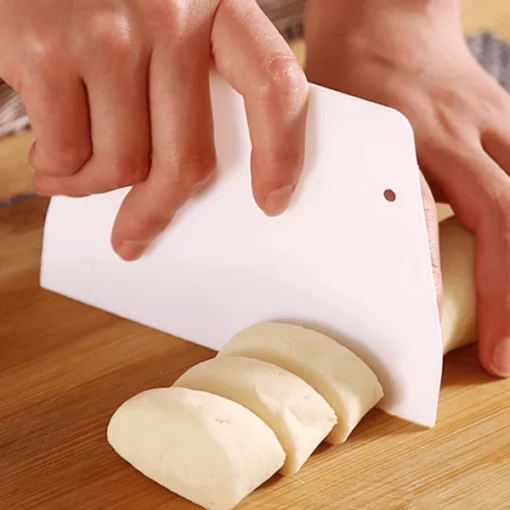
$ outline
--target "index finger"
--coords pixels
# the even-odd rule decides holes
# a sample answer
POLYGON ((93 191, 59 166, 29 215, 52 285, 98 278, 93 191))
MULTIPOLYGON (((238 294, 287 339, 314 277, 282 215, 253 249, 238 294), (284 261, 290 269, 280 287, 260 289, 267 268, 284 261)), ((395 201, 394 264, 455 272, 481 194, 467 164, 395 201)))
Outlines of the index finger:
POLYGON ((435 154, 437 166, 449 167, 452 171, 440 173, 450 203, 457 216, 464 226, 475 233, 476 241, 475 274, 478 310, 479 352, 481 364, 492 375, 510 377, 510 270, 510 225, 509 186, 508 177, 498 165, 483 151, 482 147, 476 145, 467 149, 450 149, 435 154))
POLYGON ((308 102, 308 82, 291 49, 255 1, 241 2, 234 0, 224 0, 217 11, 212 32, 212 48, 217 70, 244 98, 252 145, 252 184, 254 197, 259 207, 268 215, 278 215, 286 210, 301 175, 304 160, 307 110, 308 102))

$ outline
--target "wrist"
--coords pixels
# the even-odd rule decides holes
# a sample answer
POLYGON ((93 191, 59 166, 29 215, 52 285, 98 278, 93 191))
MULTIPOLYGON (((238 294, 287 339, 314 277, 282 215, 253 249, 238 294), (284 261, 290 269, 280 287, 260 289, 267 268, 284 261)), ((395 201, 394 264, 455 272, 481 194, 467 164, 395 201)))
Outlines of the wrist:
POLYGON ((389 11, 387 10, 398 11, 404 13, 421 13, 439 10, 445 10, 458 9, 460 5, 461 0, 353 0, 307 0, 307 7, 314 9, 319 9, 332 15, 339 14, 355 15, 359 16, 366 15, 376 12, 389 11))
POLYGON ((307 25, 311 25, 327 27, 339 27, 343 30, 352 31, 358 31, 360 27, 370 24, 383 24, 388 20, 398 18, 403 20, 408 19, 449 20, 456 19, 460 22, 460 0, 307 0, 305 7, 305 31, 307 25))
POLYGON ((307 75, 312 82, 326 84, 338 81, 337 69, 344 69, 351 79, 361 81, 367 79, 363 75, 364 70, 369 69, 371 73, 380 70, 379 76, 394 80, 401 79, 405 76, 417 76, 430 66, 430 55, 436 53, 440 55, 445 46, 460 60, 470 55, 462 30, 460 10, 460 0, 307 0, 305 16, 306 64, 307 75))
POLYGON ((432 29, 436 32, 446 30, 463 38, 460 9, 460 0, 307 0, 305 7, 305 34, 307 50, 313 50, 317 46, 322 47, 336 44, 360 46, 360 50, 368 46, 375 50, 380 43, 384 45, 390 39, 399 39, 399 34, 415 33, 414 37, 419 39, 421 34, 432 29))

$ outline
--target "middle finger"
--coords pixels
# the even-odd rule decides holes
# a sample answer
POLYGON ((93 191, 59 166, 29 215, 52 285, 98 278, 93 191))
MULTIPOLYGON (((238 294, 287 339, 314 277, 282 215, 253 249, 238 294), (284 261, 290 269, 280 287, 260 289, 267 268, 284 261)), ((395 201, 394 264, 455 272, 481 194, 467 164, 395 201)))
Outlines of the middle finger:
POLYGON ((193 53, 186 47, 161 44, 153 54, 150 75, 150 99, 152 118, 152 166, 147 180, 133 187, 125 199, 119 211, 112 234, 112 244, 122 259, 133 260, 139 258, 146 250, 150 242, 166 228, 175 213, 212 174, 215 166, 215 153, 209 81, 210 57, 207 33, 201 39, 187 42, 187 46, 195 48, 193 53))

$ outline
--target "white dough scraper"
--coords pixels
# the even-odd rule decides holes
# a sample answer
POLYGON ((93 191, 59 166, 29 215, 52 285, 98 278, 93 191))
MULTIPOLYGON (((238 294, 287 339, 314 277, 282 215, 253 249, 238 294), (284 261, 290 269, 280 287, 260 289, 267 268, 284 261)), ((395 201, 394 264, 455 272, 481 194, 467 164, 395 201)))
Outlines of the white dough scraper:
POLYGON ((127 189, 83 198, 53 197, 45 224, 41 276, 42 287, 114 314, 218 351, 239 331, 261 321, 283 321, 309 326, 338 339, 368 363, 378 376, 386 393, 379 406, 388 413, 427 427, 435 426, 442 371, 442 341, 413 134, 410 124, 398 111, 312 84, 307 129, 306 161, 303 178, 289 210, 279 217, 266 217, 257 207, 252 196, 249 164, 251 147, 243 99, 216 74, 211 75, 211 86, 219 176, 214 185, 187 205, 148 255, 135 262, 123 262, 113 251, 110 244, 111 227, 127 189))

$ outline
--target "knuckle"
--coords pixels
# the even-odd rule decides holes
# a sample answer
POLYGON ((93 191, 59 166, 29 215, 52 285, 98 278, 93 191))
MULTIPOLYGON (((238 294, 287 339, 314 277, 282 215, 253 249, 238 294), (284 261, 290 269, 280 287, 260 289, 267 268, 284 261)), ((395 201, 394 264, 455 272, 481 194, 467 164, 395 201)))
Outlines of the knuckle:
POLYGON ((49 176, 68 176, 74 174, 80 170, 90 157, 91 153, 90 146, 86 144, 76 144, 68 144, 51 151, 45 150, 40 150, 36 145, 36 149, 30 153, 29 158, 30 165, 36 170, 42 174, 49 176))
POLYGON ((173 211, 162 211, 153 209, 141 212, 139 214, 133 215, 129 229, 132 235, 130 237, 138 238, 139 237, 145 237, 146 232, 157 234, 165 229, 171 221, 173 216, 173 211))
POLYGON ((256 163, 258 168, 264 169, 265 180, 268 187, 277 189, 284 186, 297 183, 303 167, 304 158, 303 153, 296 150, 291 150, 287 148, 286 150, 280 150, 268 155, 257 152, 256 156, 256 163))
POLYGON ((264 79, 262 90, 269 100, 279 103, 286 107, 290 105, 295 105, 301 107, 307 96, 308 92, 308 85, 305 74, 293 56, 279 53, 272 56, 265 61, 262 68, 264 79))
POLYGON ((189 23, 187 12, 189 9, 189 0, 175 0, 171 2, 167 0, 161 0, 155 1, 151 4, 153 18, 156 19, 158 24, 166 34, 171 34, 172 38, 179 38, 185 30, 189 23))
POLYGON ((205 182, 210 179, 215 170, 216 162, 214 156, 194 158, 184 161, 180 161, 177 165, 177 184, 183 191, 191 193, 205 182))
POLYGON ((289 173, 291 174, 298 173, 303 165, 304 159, 304 155, 302 151, 298 151, 296 147, 296 150, 288 151, 283 152, 274 157, 274 164, 276 173, 289 173), (284 170, 278 171, 279 166, 284 170))
POLYGON ((141 183, 146 179, 148 172, 148 161, 140 158, 141 157, 134 157, 130 154, 123 154, 117 156, 115 159, 109 166, 111 170, 106 177, 104 183, 101 187, 108 191, 135 185, 141 183))
POLYGON ((141 176, 140 172, 137 173, 133 172, 125 171, 118 175, 112 184, 111 189, 117 189, 135 185, 140 183, 144 180, 141 176))
POLYGON ((55 69, 57 66, 57 56, 59 52, 52 37, 46 37, 41 32, 27 32, 24 37, 24 42, 22 51, 22 60, 29 75, 33 73, 44 76, 55 73, 55 69))
MULTIPOLYGON (((104 51, 122 56, 130 54, 134 45, 133 29, 130 17, 126 14, 112 8, 107 8, 96 11, 89 19, 88 34, 89 38, 104 51)), ((90 41, 82 48, 86 51, 90 51, 89 45, 90 41)))

